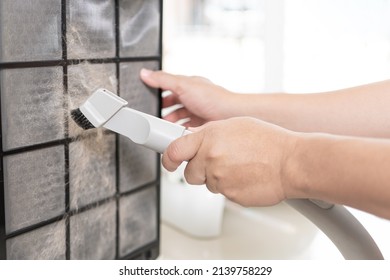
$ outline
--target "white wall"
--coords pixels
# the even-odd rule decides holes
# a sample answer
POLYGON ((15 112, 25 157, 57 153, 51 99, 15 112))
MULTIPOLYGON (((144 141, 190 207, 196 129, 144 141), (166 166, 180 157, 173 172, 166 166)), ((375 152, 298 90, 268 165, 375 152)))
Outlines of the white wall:
POLYGON ((382 0, 232 0, 228 1, 214 0, 199 1, 195 0, 165 0, 164 5, 164 40, 165 44, 164 55, 164 68, 169 71, 207 76, 217 83, 240 92, 284 91, 295 92, 313 92, 345 87, 386 79, 390 76, 390 0, 382 0), (196 3, 203 14, 204 24, 191 24, 196 3))

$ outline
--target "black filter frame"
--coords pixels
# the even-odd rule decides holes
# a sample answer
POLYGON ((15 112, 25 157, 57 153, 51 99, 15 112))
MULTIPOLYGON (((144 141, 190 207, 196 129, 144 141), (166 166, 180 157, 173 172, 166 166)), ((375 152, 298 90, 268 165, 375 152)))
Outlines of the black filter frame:
MULTIPOLYGON (((116 192, 114 196, 90 204, 75 210, 70 210, 69 177, 69 143, 81 140, 69 137, 68 126, 67 121, 64 122, 65 126, 65 134, 63 139, 18 148, 6 151, 3 150, 2 137, 1 102, 1 78, 0 80, 0 154, 1 158, 0 165, 0 259, 7 259, 7 250, 6 241, 9 239, 45 226, 57 221, 65 220, 66 226, 66 259, 70 260, 70 225, 69 220, 71 216, 78 214, 105 203, 116 200, 116 255, 115 259, 155 259, 159 256, 160 234, 160 156, 156 154, 157 160, 157 176, 155 181, 145 184, 127 192, 120 192, 119 187, 119 135, 116 135, 116 192), (65 151, 65 214, 35 224, 15 231, 8 234, 6 233, 5 212, 5 189, 3 159, 6 156, 55 146, 63 146, 65 151), (156 200, 157 217, 156 221, 157 235, 156 240, 148 244, 125 256, 120 257, 119 250, 119 202, 121 198, 152 187, 156 188, 157 197, 156 200)), ((117 89, 118 96, 120 94, 120 64, 124 62, 142 62, 153 61, 157 62, 159 70, 162 66, 162 44, 163 0, 159 0, 159 31, 158 54, 154 56, 130 57, 120 57, 120 24, 119 20, 120 14, 120 0, 115 0, 115 57, 98 59, 68 59, 67 52, 67 11, 68 5, 67 0, 61 0, 61 24, 62 46, 62 58, 58 60, 24 61, 22 62, 0 62, 0 72, 5 69, 28 68, 57 66, 61 66, 63 70, 64 108, 65 109, 64 120, 67 120, 68 116, 67 90, 68 86, 68 66, 75 65, 85 62, 93 64, 114 63, 116 67, 117 89)), ((158 94, 158 116, 161 117, 161 92, 159 89, 158 94)), ((104 132, 110 134, 113 132, 104 132)))

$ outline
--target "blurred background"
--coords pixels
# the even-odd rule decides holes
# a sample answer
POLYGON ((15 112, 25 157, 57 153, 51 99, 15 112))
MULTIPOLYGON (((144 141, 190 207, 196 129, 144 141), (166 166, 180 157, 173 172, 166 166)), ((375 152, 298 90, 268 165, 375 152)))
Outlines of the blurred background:
MULTIPOLYGON (((390 0, 314 0, 164 0, 163 70, 179 74, 205 76, 215 83, 236 92, 247 93, 277 92, 302 93, 318 92, 354 86, 386 79, 390 77, 390 0)), ((162 249, 161 259, 244 258, 293 259, 337 259, 342 257, 335 247, 324 235, 298 214, 285 205, 258 209, 244 209, 220 198, 210 197, 199 189, 196 194, 189 193, 191 188, 182 188, 182 197, 175 191, 177 197, 171 198, 172 185, 184 185, 180 171, 175 175, 163 176, 162 210, 163 220, 161 236, 162 249), (206 227, 220 223, 220 227, 208 236, 199 236, 195 229, 188 227, 169 207, 179 200, 183 205, 183 199, 188 199, 189 203, 199 203, 204 207, 215 204, 213 198, 220 206, 213 210, 221 213, 214 220, 200 226, 206 227), (198 195, 202 197, 198 202, 193 202, 198 195)), ((390 222, 356 210, 350 210, 361 221, 377 242, 385 258, 390 258, 390 222)), ((200 217, 199 225, 209 217, 210 213, 193 213, 194 217, 200 217)))
POLYGON ((260 92, 269 91, 306 92, 329 90, 357 85, 389 78, 390 68, 390 5, 389 0, 297 0, 291 1, 273 0, 164 0, 164 68, 168 71, 192 75, 203 75, 215 82, 237 92, 260 92))

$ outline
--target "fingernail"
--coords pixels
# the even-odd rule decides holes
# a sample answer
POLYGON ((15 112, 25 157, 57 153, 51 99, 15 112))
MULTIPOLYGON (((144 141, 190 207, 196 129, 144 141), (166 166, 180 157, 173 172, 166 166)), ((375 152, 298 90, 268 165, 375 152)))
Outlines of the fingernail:
POLYGON ((143 68, 142 67, 140 74, 142 75, 140 76, 147 77, 152 73, 152 71, 144 68, 143 68))

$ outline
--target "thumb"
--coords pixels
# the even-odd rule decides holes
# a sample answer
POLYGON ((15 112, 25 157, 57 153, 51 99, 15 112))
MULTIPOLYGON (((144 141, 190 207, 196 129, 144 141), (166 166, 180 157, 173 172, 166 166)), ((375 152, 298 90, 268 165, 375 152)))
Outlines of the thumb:
POLYGON ((169 90, 177 93, 177 91, 179 87, 179 83, 180 81, 179 76, 174 75, 161 71, 154 71, 143 68, 140 72, 140 77, 144 83, 151 87, 156 88, 161 88, 164 90, 169 90))
POLYGON ((180 166, 182 162, 191 160, 197 153, 200 147, 203 140, 204 134, 203 130, 198 132, 195 132, 184 136, 177 139, 170 144, 164 153, 162 157, 162 163, 165 168, 169 171, 174 171, 180 166))

